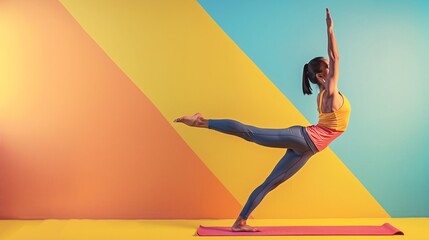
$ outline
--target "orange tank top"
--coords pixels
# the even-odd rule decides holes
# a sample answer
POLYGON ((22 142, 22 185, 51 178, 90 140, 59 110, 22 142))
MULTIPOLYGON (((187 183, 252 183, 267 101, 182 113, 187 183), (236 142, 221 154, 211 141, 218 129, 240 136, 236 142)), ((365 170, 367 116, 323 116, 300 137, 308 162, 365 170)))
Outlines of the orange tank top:
POLYGON ((322 107, 323 95, 326 90, 323 90, 320 95, 319 106, 318 105, 319 116, 319 120, 318 124, 306 127, 306 130, 310 138, 318 150, 320 151, 327 147, 330 143, 344 132, 347 128, 350 116, 351 108, 350 104, 348 100, 344 95, 340 93, 343 98, 343 104, 338 110, 328 113, 324 113, 321 111, 322 107))

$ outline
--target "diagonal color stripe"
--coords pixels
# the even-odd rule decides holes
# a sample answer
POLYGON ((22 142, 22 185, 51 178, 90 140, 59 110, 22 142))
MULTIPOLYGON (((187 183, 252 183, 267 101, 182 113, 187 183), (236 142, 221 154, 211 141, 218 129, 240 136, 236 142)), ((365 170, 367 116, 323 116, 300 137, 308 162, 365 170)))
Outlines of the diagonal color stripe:
MULTIPOLYGON (((171 120, 181 115, 201 111, 206 117, 223 118, 233 118, 243 122, 263 127, 275 127, 280 128, 298 124, 307 125, 307 121, 297 110, 238 47, 226 35, 207 14, 196 1, 189 0, 185 1, 116 2, 112 1, 66 1, 62 3, 93 38, 144 93, 167 119, 171 120)), ((301 172, 272 192, 254 212, 254 216, 267 218, 308 217, 360 217, 364 216, 381 217, 389 216, 330 149, 315 156, 301 172)), ((253 189, 261 183, 284 152, 284 150, 259 147, 240 139, 201 129, 189 128, 178 124, 175 129, 225 186, 243 204, 253 189)))

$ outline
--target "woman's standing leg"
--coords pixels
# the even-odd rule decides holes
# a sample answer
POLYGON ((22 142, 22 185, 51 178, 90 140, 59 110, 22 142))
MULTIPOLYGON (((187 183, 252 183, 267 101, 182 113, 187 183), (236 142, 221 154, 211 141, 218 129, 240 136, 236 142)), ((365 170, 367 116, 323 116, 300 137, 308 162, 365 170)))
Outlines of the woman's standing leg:
POLYGON ((239 216, 236 221, 232 227, 232 231, 253 231, 257 230, 247 225, 246 226, 246 221, 252 212, 259 204, 267 194, 278 186, 285 181, 294 175, 298 170, 302 168, 308 160, 314 153, 310 149, 305 152, 301 153, 295 151, 289 148, 284 156, 277 164, 265 181, 252 192, 248 199, 239 216))

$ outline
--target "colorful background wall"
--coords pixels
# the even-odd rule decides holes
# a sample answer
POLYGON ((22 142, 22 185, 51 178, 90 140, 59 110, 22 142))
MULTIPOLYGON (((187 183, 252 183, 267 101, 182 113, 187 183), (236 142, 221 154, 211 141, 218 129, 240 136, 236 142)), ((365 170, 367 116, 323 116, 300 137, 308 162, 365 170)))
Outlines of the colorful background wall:
POLYGON ((172 122, 174 118, 199 112, 208 118, 232 118, 251 125, 274 128, 317 123, 315 96, 302 96, 300 79, 303 64, 316 56, 326 56, 325 6, 331 9, 342 62, 339 87, 353 104, 349 130, 328 148, 311 159, 300 172, 268 195, 252 215, 256 218, 401 217, 429 216, 428 133, 427 57, 429 53, 429 4, 425 1, 264 1, 260 0, 106 1, 50 1, 0 1, 0 219, 65 218, 133 218, 156 219, 183 218, 235 218, 252 190, 265 179, 285 150, 266 148, 206 129, 189 128, 172 122))

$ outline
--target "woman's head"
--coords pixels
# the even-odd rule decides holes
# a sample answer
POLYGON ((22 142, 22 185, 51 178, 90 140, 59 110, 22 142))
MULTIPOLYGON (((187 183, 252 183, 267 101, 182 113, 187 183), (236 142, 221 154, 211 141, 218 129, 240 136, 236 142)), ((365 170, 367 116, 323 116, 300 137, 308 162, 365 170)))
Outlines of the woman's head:
POLYGON ((306 94, 310 95, 311 93, 312 95, 312 89, 309 82, 320 85, 324 84, 325 79, 328 75, 329 73, 328 60, 322 57, 317 57, 312 59, 309 63, 304 65, 302 83, 304 96, 306 94))

